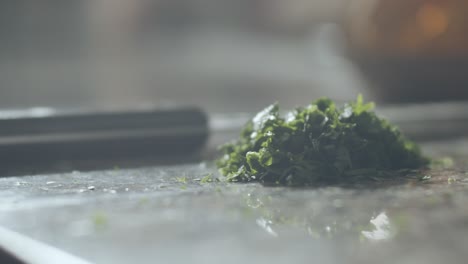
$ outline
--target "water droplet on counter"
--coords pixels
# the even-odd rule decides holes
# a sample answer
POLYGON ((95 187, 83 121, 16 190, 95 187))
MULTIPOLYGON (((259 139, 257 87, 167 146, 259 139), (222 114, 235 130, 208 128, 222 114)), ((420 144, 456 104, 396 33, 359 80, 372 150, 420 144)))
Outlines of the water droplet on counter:
POLYGON ((257 225, 261 227, 263 229, 269 234, 275 237, 278 237, 278 235, 271 227, 272 221, 268 220, 267 220, 264 218, 258 218, 256 221, 257 225))
POLYGON ((364 237, 370 240, 376 241, 389 239, 392 235, 391 229, 391 224, 389 219, 385 212, 383 212, 374 218, 370 220, 370 223, 376 228, 372 231, 363 231, 361 232, 364 237))

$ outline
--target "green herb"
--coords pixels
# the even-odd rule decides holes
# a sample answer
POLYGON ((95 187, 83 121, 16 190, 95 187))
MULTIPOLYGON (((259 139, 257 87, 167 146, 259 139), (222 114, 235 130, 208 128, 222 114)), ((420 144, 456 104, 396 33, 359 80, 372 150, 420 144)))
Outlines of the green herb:
POLYGON ((108 220, 106 215, 104 213, 98 212, 92 216, 92 219, 95 227, 98 228, 103 228, 108 224, 108 220))
POLYGON ((222 174, 230 181, 246 182, 257 181, 267 184, 274 184, 292 186, 304 186, 323 183, 327 184, 372 177, 387 177, 392 174, 386 172, 404 169, 411 169, 420 168, 427 165, 429 160, 421 155, 420 150, 416 144, 404 138, 398 129, 372 112, 373 103, 364 103, 361 95, 356 100, 339 109, 329 98, 322 98, 305 107, 300 107, 289 113, 284 117, 280 116, 278 104, 273 104, 259 113, 246 125, 237 141, 226 144, 220 148, 225 155, 216 162, 222 174))
POLYGON ((209 183, 214 181, 213 176, 213 175, 214 174, 210 173, 208 174, 202 178, 201 177, 200 184, 202 184, 209 183))
POLYGON ((185 177, 176 177, 175 180, 179 183, 187 184, 187 177, 183 176, 185 177))
POLYGON ((146 197, 142 198, 138 201, 139 206, 140 205, 144 205, 149 203, 149 199, 146 197))
POLYGON ((453 177, 449 177, 447 180, 447 183, 450 185, 456 182, 457 180, 457 179, 453 177))

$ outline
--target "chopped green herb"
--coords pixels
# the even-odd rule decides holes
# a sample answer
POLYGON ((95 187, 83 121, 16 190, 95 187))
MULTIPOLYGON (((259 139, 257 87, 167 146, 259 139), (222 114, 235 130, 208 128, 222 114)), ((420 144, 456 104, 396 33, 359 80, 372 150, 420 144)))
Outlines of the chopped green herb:
POLYGON ((222 193, 223 192, 221 188, 218 186, 215 188, 216 193, 222 193))
POLYGON ((404 137, 398 129, 387 121, 379 117, 372 111, 374 103, 364 103, 361 95, 356 100, 339 109, 329 98, 322 98, 305 107, 300 107, 291 112, 284 117, 280 116, 278 104, 273 104, 256 115, 251 121, 247 123, 238 140, 220 147, 224 155, 217 162, 220 171, 229 181, 240 182, 258 181, 267 184, 274 184, 292 186, 306 186, 316 184, 326 184, 373 177, 385 177, 393 174, 386 172, 404 169, 414 169, 426 166, 429 160, 422 155, 418 146, 404 137))
POLYGON ((92 216, 92 219, 95 227, 98 228, 103 228, 107 225, 108 221, 107 217, 104 213, 98 212, 92 216))
POLYGON ((186 184, 187 182, 187 177, 183 176, 185 177, 177 177, 175 178, 178 183, 181 183, 186 184))
POLYGON ((142 198, 138 201, 139 206, 140 205, 144 205, 149 203, 149 199, 146 197, 142 198))
POLYGON ((456 182, 457 180, 457 179, 453 177, 449 177, 447 180, 447 183, 450 185, 456 182))
POLYGON ((207 183, 212 182, 214 181, 213 176, 213 175, 214 174, 210 173, 208 174, 202 178, 201 177, 200 184, 204 184, 207 183))

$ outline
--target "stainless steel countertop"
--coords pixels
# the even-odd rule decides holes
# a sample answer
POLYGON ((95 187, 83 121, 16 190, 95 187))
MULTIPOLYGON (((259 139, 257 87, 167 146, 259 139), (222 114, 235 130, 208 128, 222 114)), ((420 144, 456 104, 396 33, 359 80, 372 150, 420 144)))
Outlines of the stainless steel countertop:
POLYGON ((423 172, 432 178, 424 183, 413 177, 404 182, 378 182, 371 186, 351 186, 299 189, 265 187, 259 184, 202 183, 200 179, 208 175, 219 176, 212 163, 195 163, 183 165, 143 167, 136 169, 120 169, 4 178, 0 179, 0 225, 56 247, 93 263, 220 263, 282 263, 286 262, 303 263, 463 263, 468 256, 466 250, 468 235, 467 219, 468 179, 467 175, 468 139, 423 143, 423 151, 433 157, 451 156, 456 164, 452 167, 435 169, 423 172))

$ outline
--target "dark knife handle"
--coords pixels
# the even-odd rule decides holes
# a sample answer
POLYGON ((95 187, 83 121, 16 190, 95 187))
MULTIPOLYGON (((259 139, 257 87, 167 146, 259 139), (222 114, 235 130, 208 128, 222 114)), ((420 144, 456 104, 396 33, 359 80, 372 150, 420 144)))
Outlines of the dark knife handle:
POLYGON ((37 117, 25 115, 12 118, 0 118, 0 166, 7 166, 12 163, 19 163, 40 161, 94 159, 118 157, 122 158, 146 155, 156 156, 179 155, 185 155, 193 153, 202 148, 206 141, 209 133, 207 115, 198 108, 165 108, 142 111, 112 112, 69 112, 65 114, 53 114, 37 117))

